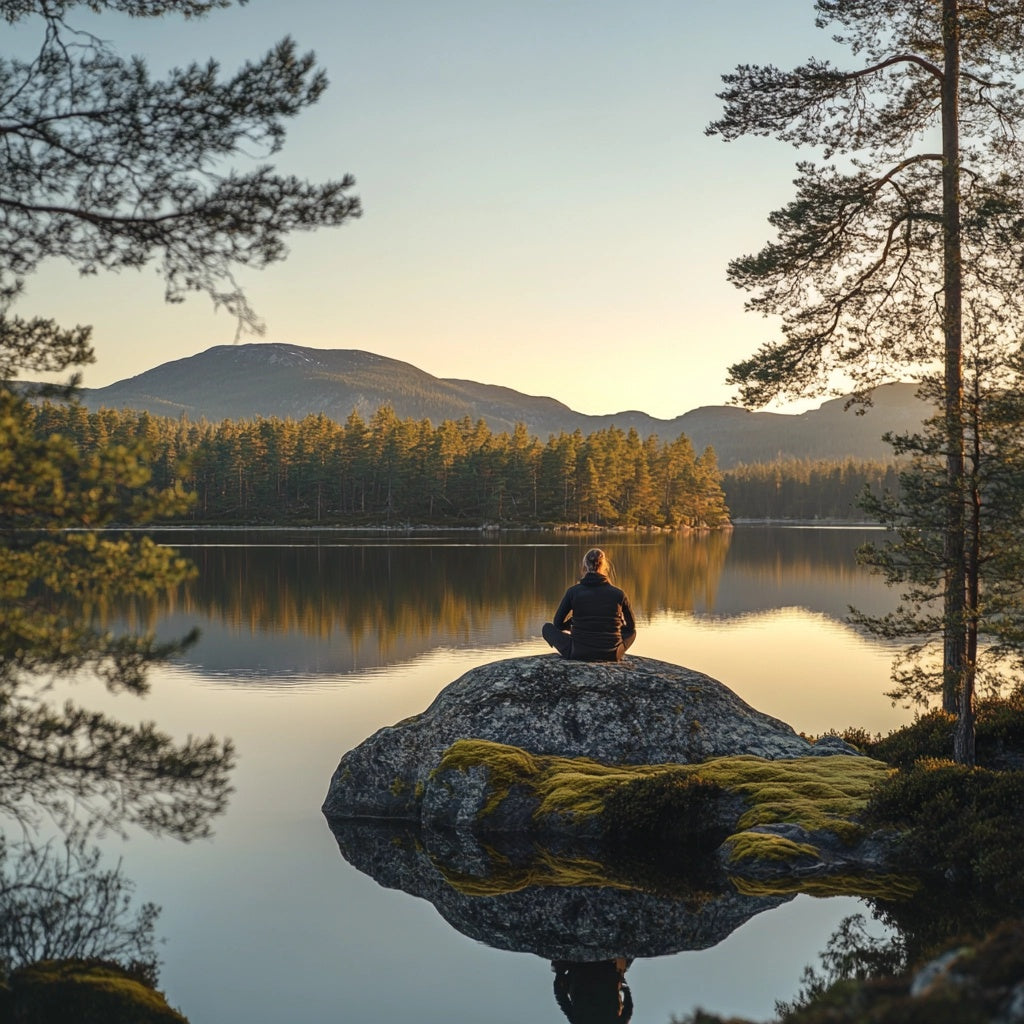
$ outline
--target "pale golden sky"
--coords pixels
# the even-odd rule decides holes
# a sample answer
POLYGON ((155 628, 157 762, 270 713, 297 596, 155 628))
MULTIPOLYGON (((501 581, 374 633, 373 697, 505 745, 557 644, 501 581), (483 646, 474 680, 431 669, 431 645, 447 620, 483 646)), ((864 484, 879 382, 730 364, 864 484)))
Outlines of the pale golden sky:
MULTIPOLYGON (((359 348, 410 362, 437 376, 467 378, 556 398, 580 412, 605 413, 636 408, 664 418, 729 399, 725 369, 772 337, 773 325, 743 311, 743 296, 724 279, 729 258, 760 248, 769 236, 766 215, 791 197, 796 150, 765 139, 727 144, 702 132, 718 111, 719 76, 741 62, 792 65, 830 50, 828 34, 814 28, 812 0, 638 0, 630 5, 606 0, 434 0, 290 0, 253 0, 200 21, 127 21, 107 15, 88 24, 123 50, 148 55, 157 67, 216 56, 228 71, 287 34, 316 51, 332 82, 326 97, 294 123, 277 167, 313 179, 355 174, 365 216, 338 230, 294 237, 287 262, 241 278, 267 326, 266 340, 329 348, 359 348)), ((16 311, 93 325, 98 362, 84 372, 86 386, 100 386, 233 339, 235 325, 199 294, 181 306, 166 306, 155 270, 80 279, 72 269, 53 263, 33 278, 16 311)), ((24 53, 34 37, 26 27, 8 39, 24 53)))

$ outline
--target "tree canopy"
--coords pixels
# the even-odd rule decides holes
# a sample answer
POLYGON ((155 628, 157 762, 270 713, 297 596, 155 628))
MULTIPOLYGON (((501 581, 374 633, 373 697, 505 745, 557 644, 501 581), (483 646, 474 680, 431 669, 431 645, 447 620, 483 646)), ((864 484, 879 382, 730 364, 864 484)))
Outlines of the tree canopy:
POLYGON ((752 295, 747 308, 780 319, 781 336, 729 370, 746 403, 759 406, 775 398, 820 393, 844 377, 862 389, 922 367, 942 365, 944 331, 956 327, 944 303, 951 290, 942 266, 950 230, 960 239, 963 293, 1001 306, 1018 294, 1024 245, 1024 146, 1016 131, 1024 116, 1024 15, 1014 0, 964 5, 950 19, 949 4, 928 0, 817 0, 817 22, 850 50, 855 65, 847 70, 817 58, 787 72, 773 66, 743 65, 724 77, 724 113, 707 131, 727 139, 760 134, 818 151, 821 161, 799 161, 795 198, 768 218, 777 236, 759 252, 731 262, 729 279, 752 295), (951 154, 958 173, 960 212, 945 208, 951 154), (951 153, 942 149, 943 117, 955 127, 951 153))
POLYGON ((435 427, 428 420, 400 419, 389 405, 381 407, 366 421, 355 410, 342 425, 319 413, 298 421, 269 418, 211 423, 155 417, 146 412, 105 410, 89 413, 75 404, 45 403, 37 407, 35 431, 42 438, 56 433, 89 450, 112 443, 146 444, 145 464, 161 487, 178 483, 197 500, 188 513, 194 522, 393 523, 478 524, 491 521, 518 525, 585 523, 600 526, 648 526, 701 529, 728 526, 729 518, 716 459, 711 447, 698 455, 684 434, 670 442, 613 427, 583 435, 581 431, 552 435, 543 444, 521 424, 509 432, 493 433, 483 420, 444 420, 435 427))
POLYGON ((65 19, 74 6, 150 18, 172 13, 192 17, 229 4, 227 0, 90 0, 81 4, 43 0, 5 0, 0 11, 8 23, 35 20, 41 25, 38 51, 30 58, 0 56, 0 136, 4 151, 0 191, 0 377, 9 378, 16 369, 58 371, 91 359, 88 327, 64 328, 50 321, 11 315, 10 306, 24 291, 26 279, 48 258, 67 260, 83 274, 138 269, 156 259, 168 302, 181 302, 190 292, 203 292, 237 318, 240 327, 259 329, 259 320, 234 275, 237 267, 262 267, 286 256, 285 238, 291 231, 338 225, 361 212, 351 176, 316 184, 279 174, 266 162, 241 171, 230 162, 274 155, 284 143, 286 122, 318 99, 328 84, 312 53, 301 53, 289 38, 229 75, 214 61, 192 62, 156 79, 141 58, 120 56, 98 37, 71 27, 65 19))
POLYGON ((724 77, 724 115, 707 130, 729 139, 752 133, 818 149, 823 163, 799 162, 796 198, 769 218, 777 236, 758 253, 733 260, 729 279, 752 294, 748 309, 780 318, 781 336, 729 370, 747 404, 819 392, 849 381, 862 391, 896 374, 925 380, 939 372, 943 440, 934 452, 945 461, 945 481, 941 491, 941 674, 944 707, 959 712, 957 756, 970 762, 974 666, 971 635, 979 616, 978 537, 972 530, 972 486, 966 462, 972 429, 963 396, 965 352, 1000 349, 1011 357, 1024 335, 1024 307, 1020 303, 1024 246, 1024 144, 1018 133, 1024 117, 1024 12, 1013 0, 816 0, 817 25, 835 28, 834 41, 848 48, 855 63, 847 70, 813 59, 791 71, 745 64, 724 77))
POLYGON ((11 381, 19 372, 59 372, 92 359, 90 329, 12 313, 33 274, 44 260, 63 259, 84 274, 139 269, 154 261, 172 303, 201 291, 236 317, 240 328, 259 329, 259 321, 234 276, 240 267, 260 267, 284 257, 289 232, 338 225, 361 212, 350 176, 317 184, 277 173, 267 161, 284 143, 286 122, 318 99, 327 85, 324 72, 288 38, 231 74, 212 61, 187 63, 155 78, 142 59, 122 57, 99 37, 69 23, 74 10, 153 19, 165 15, 202 16, 230 0, 0 0, 0 16, 8 25, 39 26, 35 53, 0 58, 0 513, 0 810, 31 827, 45 811, 70 831, 81 812, 108 829, 132 824, 187 839, 208 834, 211 818, 226 807, 233 756, 231 744, 211 737, 176 740, 147 722, 134 727, 55 696, 53 691, 95 677, 113 691, 145 693, 147 667, 189 642, 159 643, 153 636, 114 632, 102 625, 104 603, 173 588, 193 570, 178 554, 124 528, 181 513, 190 504, 173 472, 155 485, 143 439, 81 443, 59 431, 35 432, 35 409, 11 381))

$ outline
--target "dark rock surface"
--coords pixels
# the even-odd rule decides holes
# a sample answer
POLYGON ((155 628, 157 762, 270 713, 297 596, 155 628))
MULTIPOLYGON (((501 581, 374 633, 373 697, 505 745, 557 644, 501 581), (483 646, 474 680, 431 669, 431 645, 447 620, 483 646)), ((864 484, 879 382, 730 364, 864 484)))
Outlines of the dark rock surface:
POLYGON ((371 818, 420 822, 425 805, 452 827, 470 826, 479 808, 478 798, 485 790, 485 770, 472 769, 454 808, 432 791, 432 775, 446 749, 458 739, 485 739, 519 747, 531 753, 590 758, 609 764, 697 763, 715 757, 746 754, 772 759, 855 752, 841 742, 812 745, 784 723, 751 708, 725 685, 701 673, 660 661, 632 656, 619 663, 570 662, 553 654, 494 662, 473 669, 445 688, 422 714, 382 729, 344 756, 334 774, 322 809, 329 819, 371 818))

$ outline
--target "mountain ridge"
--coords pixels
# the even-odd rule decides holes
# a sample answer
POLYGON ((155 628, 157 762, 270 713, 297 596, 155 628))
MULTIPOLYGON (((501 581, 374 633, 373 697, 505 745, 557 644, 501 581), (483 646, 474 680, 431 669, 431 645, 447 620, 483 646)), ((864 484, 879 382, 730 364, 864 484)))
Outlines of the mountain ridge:
POLYGON ((320 412, 341 423, 354 411, 367 420, 383 405, 390 405, 399 418, 429 419, 435 426, 443 420, 484 419, 493 432, 512 431, 520 421, 538 438, 579 429, 585 434, 613 426, 669 440, 685 432, 698 452, 712 444, 724 469, 739 462, 761 462, 781 458, 837 459, 841 458, 888 459, 892 450, 880 440, 883 432, 915 430, 929 410, 916 396, 914 384, 885 384, 873 392, 874 406, 861 416, 843 410, 845 398, 826 401, 818 408, 801 414, 756 412, 732 406, 701 406, 666 421, 635 409, 600 415, 579 413, 550 396, 530 396, 508 387, 455 378, 437 378, 410 363, 358 349, 317 349, 277 342, 217 345, 200 353, 163 363, 142 373, 101 388, 81 390, 81 400, 90 411, 104 408, 145 410, 154 415, 213 421, 267 417, 299 419, 320 412))

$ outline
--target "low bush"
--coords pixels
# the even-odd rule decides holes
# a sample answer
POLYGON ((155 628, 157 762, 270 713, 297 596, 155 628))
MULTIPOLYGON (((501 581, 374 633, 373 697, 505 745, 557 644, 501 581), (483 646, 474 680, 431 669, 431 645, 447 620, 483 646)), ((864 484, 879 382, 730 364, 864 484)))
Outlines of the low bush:
POLYGON ((105 960, 72 960, 42 961, 21 967, 12 972, 9 979, 10 991, 4 1019, 12 1024, 95 1024, 187 1024, 186 1018, 168 1006, 164 996, 151 985, 152 974, 139 965, 125 967, 105 960))
POLYGON ((881 827, 895 827, 904 833, 898 850, 905 867, 915 873, 987 892, 1021 909, 1024 905, 1024 771, 995 772, 982 768, 969 768, 944 760, 924 759, 892 775, 878 787, 868 803, 865 816, 868 823, 881 827))
MULTIPOLYGON (((939 708, 917 716, 913 722, 882 737, 877 735, 873 737, 864 729, 850 728, 834 734, 871 756, 896 767, 908 767, 922 758, 951 759, 953 754, 953 734, 956 720, 955 716, 939 708)), ((1024 687, 1018 687, 1007 696, 982 697, 976 701, 976 761, 978 765, 993 769, 1024 769, 1024 687)))

